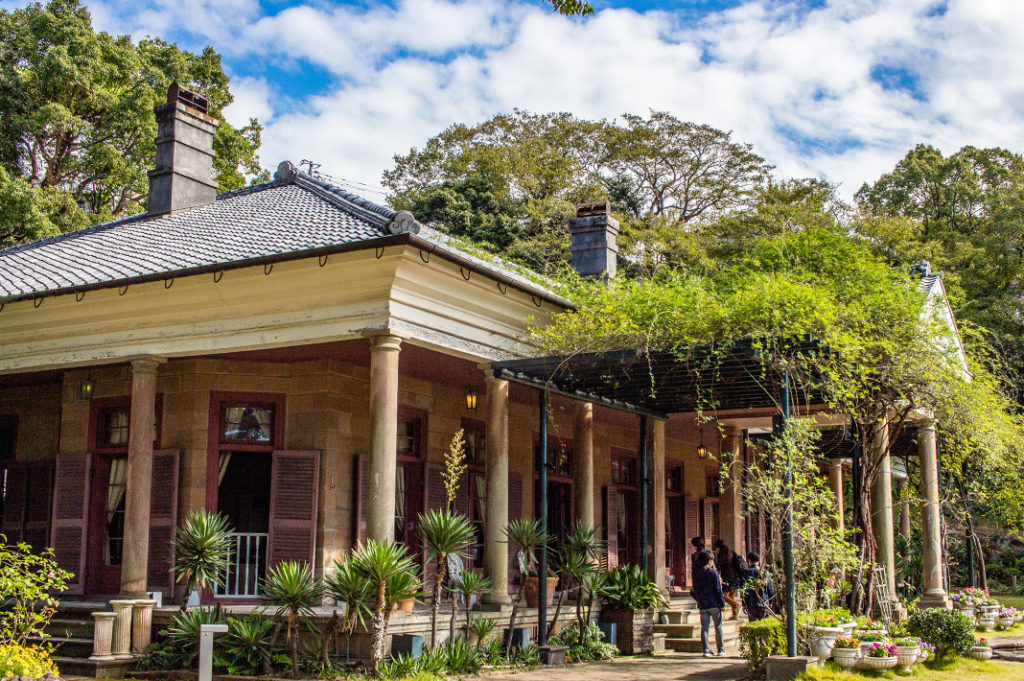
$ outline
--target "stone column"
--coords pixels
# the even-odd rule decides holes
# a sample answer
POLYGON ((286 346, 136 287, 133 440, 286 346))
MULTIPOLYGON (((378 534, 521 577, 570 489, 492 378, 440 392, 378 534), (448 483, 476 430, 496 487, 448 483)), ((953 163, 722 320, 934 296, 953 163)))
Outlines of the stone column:
POLYGON ((92 656, 88 659, 98 661, 112 661, 115 659, 112 653, 112 647, 114 620, 117 615, 113 612, 93 612, 92 616, 94 620, 94 648, 92 656))
POLYGON ((902 537, 909 539, 911 531, 910 506, 909 499, 907 492, 907 482, 906 478, 902 478, 897 481, 897 496, 899 500, 900 512, 899 532, 902 537))
POLYGON ((649 568, 658 587, 663 593, 667 593, 666 576, 666 465, 665 420, 649 417, 648 426, 649 467, 648 472, 651 486, 650 495, 650 506, 651 550, 649 554, 650 564, 649 568))
POLYGON ((162 360, 153 356, 132 360, 132 387, 128 454, 127 461, 123 552, 121 571, 121 597, 134 599, 146 597, 148 561, 154 430, 157 367, 162 360))
POLYGON ((395 486, 397 459, 398 384, 399 353, 402 339, 392 335, 379 335, 371 338, 369 419, 370 441, 369 466, 369 487, 367 513, 367 538, 387 542, 394 541, 395 505, 395 486))
POLYGON ((944 589, 941 529, 941 511, 939 489, 935 423, 928 423, 918 427, 918 448, 920 464, 922 507, 921 505, 921 528, 923 548, 923 594, 918 603, 918 607, 923 609, 932 607, 949 608, 951 604, 944 589))
POLYGON ((509 477, 509 382, 489 376, 486 380, 487 395, 486 454, 485 474, 486 494, 484 551, 485 571, 492 581, 492 592, 484 596, 484 600, 491 603, 506 604, 511 602, 508 593, 508 564, 509 546, 504 534, 504 528, 508 521, 509 501, 508 497, 509 477))
POLYGON ((574 485, 574 502, 575 518, 591 527, 596 527, 596 522, 594 501, 595 497, 593 447, 593 404, 585 402, 575 402, 573 441, 575 460, 573 465, 574 485))
POLYGON ((112 651, 114 659, 120 660, 125 659, 131 659, 132 615, 133 600, 127 599, 110 600, 111 606, 114 612, 113 640, 112 651))
POLYGON ((156 600, 142 599, 134 600, 133 609, 132 640, 132 652, 139 653, 152 642, 152 612, 156 604, 156 600))
POLYGON ((843 472, 843 464, 841 459, 834 459, 829 461, 829 484, 833 494, 834 500, 834 510, 835 514, 834 527, 841 528, 845 527, 844 511, 843 472))
POLYGON ((730 473, 728 482, 721 491, 721 539, 732 550, 742 555, 746 554, 742 522, 743 507, 742 500, 742 476, 743 472, 742 459, 742 430, 728 425, 725 430, 725 435, 721 452, 730 458, 730 473))
POLYGON ((875 479, 871 491, 871 513, 873 532, 876 544, 876 555, 877 563, 886 569, 889 594, 895 600, 896 596, 895 581, 895 562, 891 470, 891 460, 888 450, 889 433, 887 423, 883 421, 879 424, 871 445, 870 455, 878 466, 875 479))

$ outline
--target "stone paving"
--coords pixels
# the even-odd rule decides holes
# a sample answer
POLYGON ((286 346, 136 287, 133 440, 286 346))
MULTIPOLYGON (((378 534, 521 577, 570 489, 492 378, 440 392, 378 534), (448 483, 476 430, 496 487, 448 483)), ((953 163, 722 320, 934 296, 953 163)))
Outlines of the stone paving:
MULTIPOLYGON (((749 677, 743 659, 738 657, 708 658, 687 654, 662 653, 652 657, 625 657, 603 663, 569 665, 563 668, 541 667, 531 671, 512 674, 500 674, 504 677, 514 677, 516 681, 568 681, 572 680, 601 681, 734 681, 749 677)), ((499 674, 489 674, 482 678, 499 676, 499 674)))

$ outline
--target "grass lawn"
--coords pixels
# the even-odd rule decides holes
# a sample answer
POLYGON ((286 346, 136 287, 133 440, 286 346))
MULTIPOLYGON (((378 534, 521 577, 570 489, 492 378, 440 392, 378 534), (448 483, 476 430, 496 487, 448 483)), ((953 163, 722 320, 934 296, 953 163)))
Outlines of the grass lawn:
POLYGON ((1017 624, 1008 629, 1000 631, 998 630, 990 632, 976 632, 976 637, 982 637, 992 639, 1006 637, 1024 637, 1024 624, 1017 624))
POLYGON ((1002 605, 1015 608, 1024 609, 1024 596, 1012 595, 994 594, 991 596, 1002 605))
POLYGON ((814 668, 798 678, 798 681, 864 681, 869 678, 898 679, 908 678, 917 681, 973 681, 977 679, 985 681, 1018 681, 1024 677, 1024 664, 994 661, 984 662, 968 659, 960 659, 955 661, 938 663, 928 663, 914 666, 911 673, 905 676, 898 674, 893 670, 883 673, 842 672, 830 665, 823 668, 814 668))

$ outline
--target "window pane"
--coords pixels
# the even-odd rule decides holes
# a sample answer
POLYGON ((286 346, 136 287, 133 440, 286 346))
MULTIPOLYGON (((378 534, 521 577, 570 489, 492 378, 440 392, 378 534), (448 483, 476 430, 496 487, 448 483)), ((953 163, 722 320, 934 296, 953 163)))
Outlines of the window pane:
POLYGON ((125 505, 126 477, 127 463, 126 459, 114 459, 111 464, 108 482, 106 509, 106 521, 104 529, 103 561, 104 565, 111 566, 121 565, 122 559, 125 505))
POLYGON ((245 406, 233 406, 224 408, 223 440, 227 441, 241 441, 263 443, 270 443, 272 439, 273 407, 245 406))
POLYGON ((417 453, 416 443, 417 427, 416 421, 408 420, 410 421, 400 421, 398 425, 397 442, 397 447, 398 453, 402 454, 415 456, 417 453))
POLYGON ((398 543, 404 543, 405 537, 406 501, 406 489, 405 468, 399 465, 396 470, 395 501, 395 538, 398 543))
POLYGON ((107 411, 104 417, 104 444, 113 446, 126 444, 128 442, 129 428, 129 411, 125 409, 107 411))

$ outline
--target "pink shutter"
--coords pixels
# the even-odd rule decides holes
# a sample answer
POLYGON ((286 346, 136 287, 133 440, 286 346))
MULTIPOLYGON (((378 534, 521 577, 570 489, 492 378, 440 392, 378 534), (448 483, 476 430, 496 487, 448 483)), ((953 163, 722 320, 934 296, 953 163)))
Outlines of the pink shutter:
POLYGON ((368 459, 364 453, 355 456, 354 470, 355 490, 354 536, 357 544, 365 544, 367 532, 367 499, 369 483, 368 459))
MULTIPOLYGON (((522 479, 521 475, 514 473, 509 473, 508 478, 509 489, 508 500, 508 521, 522 519, 523 498, 522 479)), ((509 574, 509 594, 518 592, 519 586, 519 579, 518 564, 516 560, 516 549, 506 541, 508 554, 509 574)))
POLYGON ((612 569, 618 566, 618 511, 617 504, 618 500, 617 490, 609 486, 603 488, 604 495, 605 527, 605 535, 607 550, 607 569, 612 569))
POLYGON ((176 533, 180 453, 177 449, 154 450, 153 456, 149 540, 147 575, 148 591, 159 591, 168 596, 173 594, 174 581, 173 574, 174 544, 176 533))
POLYGON ((61 567, 74 574, 68 582, 67 594, 84 594, 85 581, 84 576, 86 557, 87 522, 89 479, 91 468, 91 456, 86 452, 75 452, 68 454, 59 454, 56 460, 53 502, 51 545, 54 549, 56 559, 61 567))
POLYGON ((289 560, 314 564, 316 533, 320 451, 273 451, 268 550, 268 567, 289 560))
POLYGON ((26 512, 26 504, 28 481, 28 467, 24 464, 12 464, 6 467, 6 485, 4 491, 2 524, 0 524, 0 531, 5 536, 8 543, 15 544, 24 540, 24 527, 26 512))
POLYGON ((691 555, 693 550, 691 542, 692 539, 701 535, 699 528, 699 502, 691 497, 684 495, 685 531, 685 545, 684 558, 686 562, 685 575, 688 584, 692 584, 692 578, 691 573, 692 569, 691 560, 691 555))

